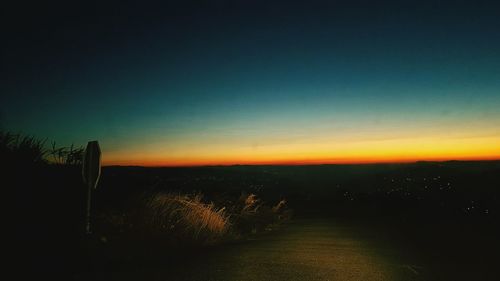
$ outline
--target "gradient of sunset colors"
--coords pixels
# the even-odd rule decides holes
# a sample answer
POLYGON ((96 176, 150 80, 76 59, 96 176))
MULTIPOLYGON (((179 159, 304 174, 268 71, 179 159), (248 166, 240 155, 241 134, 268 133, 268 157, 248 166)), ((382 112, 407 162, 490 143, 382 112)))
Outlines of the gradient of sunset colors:
POLYGON ((83 145, 89 140, 99 140, 105 165, 185 166, 198 165, 361 163, 500 159, 500 18, 498 6, 490 3, 446 1, 431 4, 421 3, 332 1, 316 3, 275 2, 271 4, 257 1, 251 3, 173 4, 151 7, 125 5, 92 7, 78 11, 81 17, 65 17, 60 8, 26 15, 22 24, 8 34, 2 49, 9 75, 1 85, 0 125, 7 130, 26 133, 53 140, 62 145, 83 145))

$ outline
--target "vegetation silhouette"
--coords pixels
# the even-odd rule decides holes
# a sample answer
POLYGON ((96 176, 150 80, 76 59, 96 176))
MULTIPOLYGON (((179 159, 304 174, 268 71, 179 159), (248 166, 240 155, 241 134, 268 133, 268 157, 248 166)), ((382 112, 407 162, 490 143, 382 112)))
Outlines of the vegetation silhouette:
POLYGON ((421 258, 430 275, 442 280, 467 280, 479 276, 484 280, 496 280, 492 269, 500 251, 498 238, 500 234, 500 161, 477 161, 421 162, 405 164, 288 166, 228 166, 180 168, 104 167, 99 188, 95 197, 95 233, 92 237, 83 236, 86 188, 81 181, 81 147, 58 148, 54 143, 47 149, 46 141, 30 136, 0 132, 0 152, 2 167, 9 186, 7 190, 12 212, 11 233, 16 249, 14 255, 19 263, 33 270, 22 272, 28 274, 59 274, 67 276, 81 272, 94 273, 106 269, 140 266, 168 260, 171 267, 182 266, 182 256, 190 257, 223 242, 232 243, 275 228, 290 219, 292 208, 297 219, 319 217, 334 221, 360 225, 391 240, 391 244, 421 258))
POLYGON ((291 213, 286 208, 284 201, 280 201, 276 206, 267 206, 253 194, 237 196, 231 198, 213 197, 204 203, 202 194, 189 192, 178 193, 168 193, 145 186, 141 182, 142 190, 131 190, 121 183, 96 190, 95 207, 93 213, 95 228, 92 236, 84 235, 86 188, 81 179, 81 170, 84 148, 72 146, 59 148, 54 141, 48 149, 46 146, 47 140, 40 140, 33 136, 25 136, 8 132, 0 132, 0 154, 9 182, 13 183, 13 209, 16 216, 13 220, 13 239, 18 245, 19 263, 34 269, 27 274, 58 274, 67 275, 93 264, 99 266, 122 261, 122 257, 133 256, 138 261, 161 255, 168 249, 176 251, 183 251, 234 240, 272 229, 289 218, 291 213))

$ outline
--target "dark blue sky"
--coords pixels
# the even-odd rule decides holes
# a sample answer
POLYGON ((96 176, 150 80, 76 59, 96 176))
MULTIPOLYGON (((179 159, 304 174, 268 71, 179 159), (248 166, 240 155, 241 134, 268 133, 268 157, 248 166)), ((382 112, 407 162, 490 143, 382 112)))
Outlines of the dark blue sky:
MULTIPOLYGON (((328 144, 334 147, 344 140, 358 141, 423 137, 468 138, 499 137, 500 114, 500 7, 492 2, 464 1, 323 1, 218 1, 151 4, 139 3, 94 4, 86 1, 79 4, 57 3, 7 7, 2 16, 2 61, 0 123, 3 128, 53 139, 62 143, 84 143, 90 139, 100 139, 117 162, 127 161, 126 152, 148 155, 157 150, 180 161, 191 147, 202 147, 198 154, 210 160, 210 149, 235 151, 224 159, 229 162, 247 148, 264 147, 265 152, 286 151, 285 146, 292 144, 320 144, 323 155, 328 144)), ((186 158, 194 161, 195 153, 186 158)))

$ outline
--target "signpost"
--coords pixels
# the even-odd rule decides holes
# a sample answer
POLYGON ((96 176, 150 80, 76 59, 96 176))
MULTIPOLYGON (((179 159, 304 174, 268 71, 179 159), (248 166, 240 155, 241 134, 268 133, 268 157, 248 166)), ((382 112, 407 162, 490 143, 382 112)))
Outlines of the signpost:
POLYGON ((83 161, 82 174, 84 183, 87 185, 88 191, 87 201, 86 226, 86 233, 89 234, 91 233, 90 228, 91 201, 92 189, 96 189, 101 170, 101 153, 99 145, 97 141, 89 141, 86 148, 84 157, 83 161))

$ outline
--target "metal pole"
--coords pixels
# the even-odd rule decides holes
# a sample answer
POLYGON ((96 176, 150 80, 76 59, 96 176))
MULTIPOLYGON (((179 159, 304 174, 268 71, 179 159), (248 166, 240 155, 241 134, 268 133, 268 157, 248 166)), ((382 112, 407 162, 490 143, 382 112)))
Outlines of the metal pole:
POLYGON ((92 194, 92 189, 96 187, 99 179, 101 167, 101 152, 97 141, 89 141, 86 148, 85 153, 82 170, 82 176, 84 181, 87 185, 88 190, 87 197, 86 221, 85 230, 86 234, 91 234, 91 210, 92 204, 91 200, 92 194))
POLYGON ((86 224, 86 234, 91 234, 91 201, 92 185, 89 181, 88 183, 88 188, 87 201, 87 205, 86 224))

